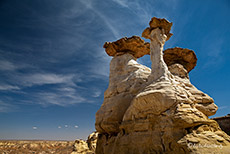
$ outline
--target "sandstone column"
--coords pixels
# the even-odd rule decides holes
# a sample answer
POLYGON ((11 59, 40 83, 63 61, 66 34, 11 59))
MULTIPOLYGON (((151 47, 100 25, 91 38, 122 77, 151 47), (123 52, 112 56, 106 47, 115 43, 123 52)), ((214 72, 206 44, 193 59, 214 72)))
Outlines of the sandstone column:
POLYGON ((171 28, 172 25, 173 24, 164 19, 152 18, 152 19, 149 24, 150 26, 151 27, 146 28, 142 34, 142 36, 148 39, 150 39, 151 43, 150 44, 150 53, 152 64, 150 80, 150 82, 154 81, 160 78, 168 79, 168 69, 163 59, 163 48, 166 41, 170 38, 172 34, 170 33, 169 32, 171 28))
POLYGON ((101 107, 96 114, 96 120, 95 127, 98 132, 102 133, 111 134, 115 134, 119 132, 119 127, 124 115, 132 100, 139 91, 147 82, 148 77, 150 74, 150 69, 147 67, 137 63, 136 59, 141 57, 150 52, 150 47, 149 43, 145 43, 139 36, 134 36, 129 38, 125 37, 118 40, 114 42, 106 42, 104 45, 105 50, 108 55, 113 57, 110 63, 110 70, 109 85, 108 89, 104 92, 104 101, 101 107))
POLYGON ((151 80, 154 81, 160 78, 161 77, 168 78, 168 69, 163 59, 163 47, 165 43, 167 36, 158 28, 153 30, 152 29, 150 36, 151 43, 150 44, 150 54, 152 63, 151 80))

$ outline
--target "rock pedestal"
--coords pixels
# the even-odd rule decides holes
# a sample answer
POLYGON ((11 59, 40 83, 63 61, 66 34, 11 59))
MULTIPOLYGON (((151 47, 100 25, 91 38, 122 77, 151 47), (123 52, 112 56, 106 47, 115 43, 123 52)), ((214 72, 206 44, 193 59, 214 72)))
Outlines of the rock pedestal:
POLYGON ((149 53, 150 51, 148 42, 147 44, 139 37, 134 36, 130 38, 123 38, 115 42, 111 43, 106 42, 104 46, 106 51, 109 55, 114 56, 110 64, 110 68, 109 85, 108 89, 104 92, 104 100, 103 104, 96 114, 96 122, 95 126, 97 131, 101 133, 114 134, 119 133, 120 129, 119 128, 123 118, 123 116, 130 104, 133 99, 146 83, 147 83, 148 77, 151 71, 148 67, 141 65, 136 62, 137 57, 139 57, 149 53))
POLYGON ((150 40, 150 54, 152 65, 151 69, 139 64, 135 60, 140 57, 135 55, 142 50, 142 55, 149 53, 149 44, 142 41, 137 41, 138 37, 132 38, 125 38, 112 43, 105 43, 106 52, 110 55, 109 49, 113 51, 113 58, 110 65, 110 81, 108 89, 105 92, 103 104, 96 114, 96 129, 99 133, 97 143, 96 154, 142 154, 165 153, 171 154, 194 153, 224 153, 230 150, 230 137, 222 131, 216 121, 210 119, 207 117, 213 115, 217 112, 217 107, 214 103, 213 99, 206 94, 200 91, 190 83, 188 72, 194 68, 197 60, 194 51, 177 47, 168 49, 163 52, 163 47, 165 43, 172 35, 170 31, 172 24, 164 19, 152 18, 149 24, 151 26, 145 29, 142 36, 150 40), (134 40, 139 43, 132 47, 128 47, 134 40))

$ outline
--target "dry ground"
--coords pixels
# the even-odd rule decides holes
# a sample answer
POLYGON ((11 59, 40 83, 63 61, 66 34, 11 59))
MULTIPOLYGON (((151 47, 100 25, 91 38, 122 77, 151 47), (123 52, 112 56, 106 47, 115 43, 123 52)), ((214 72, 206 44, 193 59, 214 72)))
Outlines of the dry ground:
POLYGON ((55 154, 69 154, 73 151, 73 147, 74 141, 35 141, 33 140, 29 141, 5 140, 1 140, 0 143, 0 154, 55 154))

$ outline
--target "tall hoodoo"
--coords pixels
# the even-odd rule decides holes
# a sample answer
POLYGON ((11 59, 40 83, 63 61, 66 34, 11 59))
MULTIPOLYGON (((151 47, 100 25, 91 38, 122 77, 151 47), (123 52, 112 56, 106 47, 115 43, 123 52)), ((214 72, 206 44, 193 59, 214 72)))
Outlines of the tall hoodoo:
POLYGON ((163 59, 163 48, 165 43, 172 35, 170 32, 170 31, 172 24, 173 23, 171 23, 165 19, 160 19, 153 17, 149 24, 151 26, 147 28, 143 31, 142 36, 146 38, 146 39, 150 39, 151 43, 150 44, 150 53, 152 64, 152 69, 151 74, 152 78, 150 79, 154 80, 158 79, 161 77, 169 78, 168 77, 168 69, 163 59))
POLYGON ((150 40, 150 44, 146 43, 140 38, 136 36, 129 38, 123 38, 115 42, 109 43, 105 43, 104 47, 108 55, 113 56, 110 65, 110 75, 109 86, 104 95, 104 101, 101 107, 96 114, 96 121, 95 125, 96 129, 99 133, 97 143, 96 154, 141 154, 164 153, 172 154, 193 153, 226 153, 230 148, 230 137, 220 129, 216 121, 210 119, 207 117, 213 115, 217 112, 217 107, 214 103, 213 99, 193 86, 190 81, 188 73, 196 66, 197 59, 194 51, 177 47, 168 49, 163 52, 163 47, 165 43, 172 35, 170 31, 172 24, 165 19, 154 18, 149 22, 149 27, 144 30, 142 36, 150 40), (150 54, 152 65, 151 69, 136 62, 136 59, 146 54, 150 54))
POLYGON ((95 126, 97 131, 101 133, 114 134, 119 132, 119 127, 125 112, 129 106, 132 100, 140 90, 142 86, 146 84, 151 70, 147 67, 137 63, 136 59, 141 57, 146 54, 150 54, 150 48, 149 43, 144 42, 139 36, 134 36, 129 38, 125 37, 118 40, 114 42, 106 42, 104 45, 105 50, 108 55, 113 57, 110 64, 110 70, 109 85, 108 89, 104 92, 104 100, 103 104, 96 114, 96 122, 95 126))

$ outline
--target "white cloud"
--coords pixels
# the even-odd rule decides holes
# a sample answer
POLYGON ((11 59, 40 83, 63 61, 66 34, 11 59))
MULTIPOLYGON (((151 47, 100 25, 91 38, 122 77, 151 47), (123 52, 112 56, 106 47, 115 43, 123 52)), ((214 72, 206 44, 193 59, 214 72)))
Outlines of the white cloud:
POLYGON ((103 48, 99 48, 96 50, 98 54, 97 54, 95 58, 98 59, 98 63, 96 63, 90 66, 90 67, 89 71, 94 74, 97 75, 103 76, 107 78, 109 77, 110 66, 110 62, 112 58, 112 57, 107 55, 103 48), (99 68, 101 69, 98 69, 99 68))
POLYGON ((14 86, 5 84, 1 84, 0 87, 0 91, 3 90, 1 91, 13 90, 17 90, 21 89, 17 86, 14 86))
MULTIPOLYGON (((45 107, 51 105, 56 105, 64 107, 79 103, 92 103, 92 101, 84 96, 82 96, 83 92, 85 91, 89 92, 87 88, 75 85, 75 83, 71 80, 72 76, 67 75, 65 76, 49 76, 48 74, 48 77, 43 77, 44 80, 38 81, 32 81, 32 79, 25 84, 24 77, 21 82, 24 82, 22 87, 19 92, 24 95, 25 99, 21 100, 17 100, 21 103, 28 104, 28 103, 35 104, 39 104, 45 107), (42 84, 55 83, 55 85, 53 86, 48 86, 47 88, 43 88, 39 90, 33 90, 29 92, 27 91, 23 91, 25 87, 30 85, 31 86, 38 84, 42 84)), ((19 83, 20 79, 16 82, 19 83)), ((95 96, 100 94, 96 93, 95 96)), ((18 92, 19 91, 12 91, 14 92, 18 92)), ((35 80, 35 77, 32 78, 35 80)))
POLYGON ((78 128, 78 126, 76 125, 73 127, 78 128))
POLYGON ((154 16, 162 17, 162 11, 159 10, 159 7, 154 6, 156 5, 151 5, 151 3, 143 1, 133 0, 132 1, 128 0, 112 0, 115 2, 120 5, 120 6, 128 9, 139 18, 136 19, 139 20, 139 23, 142 23, 146 25, 147 27, 148 22, 149 22, 153 15, 154 14, 156 15, 154 16))
POLYGON ((208 50, 207 55, 211 57, 218 58, 222 57, 221 56, 222 49, 221 49, 223 45, 224 41, 222 38, 218 37, 217 41, 215 38, 214 40, 212 36, 211 39, 206 39, 204 40, 208 43, 206 44, 210 44, 206 47, 208 50), (215 42, 213 43, 211 45, 211 42, 215 42))
POLYGON ((101 95, 101 91, 99 90, 94 90, 92 97, 99 97, 101 95))
POLYGON ((64 125, 65 129, 66 128, 70 127, 68 125, 64 125))
POLYGON ((63 127, 59 126, 57 127, 60 129, 63 127))
POLYGON ((47 84, 54 84, 67 83, 71 83, 72 85, 72 81, 73 75, 62 75, 51 73, 35 73, 37 74, 32 74, 26 75, 26 74, 22 76, 20 76, 22 77, 18 80, 21 81, 24 86, 42 85, 47 84))
POLYGON ((35 126, 31 128, 34 130, 35 130, 39 129, 35 126))
POLYGON ((73 92, 63 91, 56 91, 50 92, 51 91, 47 92, 33 93, 34 99, 37 100, 37 103, 43 105, 51 105, 66 106, 75 104, 80 103, 85 103, 89 102, 88 100, 84 98, 74 91, 73 92))
POLYGON ((0 100, 0 113, 5 113, 10 112, 16 109, 16 107, 15 106, 4 102, 0 100))
POLYGON ((86 7, 86 8, 90 9, 94 9, 93 8, 92 0, 80 0, 80 2, 84 4, 86 7))
POLYGON ((202 50, 208 52, 204 52, 206 56, 206 64, 205 62, 202 68, 205 69, 213 67, 215 67, 219 66, 219 64, 223 63, 225 59, 224 54, 222 48, 224 41, 221 36, 218 36, 218 34, 214 34, 212 33, 210 37, 210 35, 203 38, 203 43, 202 50), (217 38, 219 39, 214 39, 217 38))
POLYGON ((222 110, 228 108, 229 110, 230 106, 221 106, 217 108, 219 109, 217 110, 222 110))
POLYGON ((116 39, 120 37, 119 31, 114 27, 116 26, 113 26, 111 18, 106 17, 106 16, 99 11, 98 12, 97 8, 94 7, 92 1, 90 0, 81 0, 80 2, 85 5, 85 7, 93 12, 104 21, 105 25, 109 28, 116 39))
POLYGON ((127 1, 125 0, 112 0, 123 7, 128 7, 127 1))
POLYGON ((17 67, 12 63, 8 61, 4 60, 0 60, 0 70, 7 71, 12 71, 17 69, 17 67))

